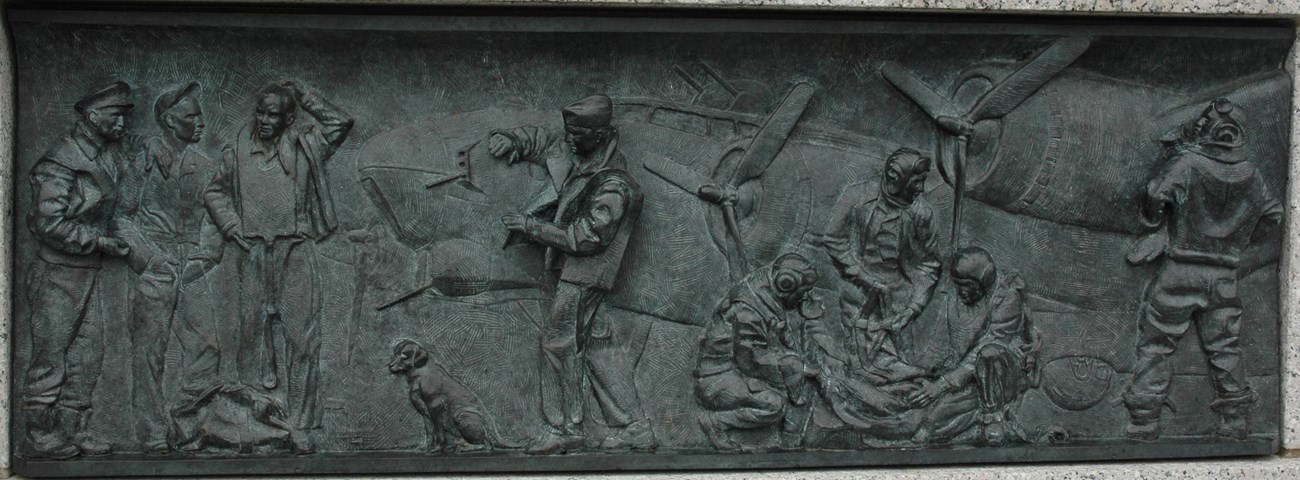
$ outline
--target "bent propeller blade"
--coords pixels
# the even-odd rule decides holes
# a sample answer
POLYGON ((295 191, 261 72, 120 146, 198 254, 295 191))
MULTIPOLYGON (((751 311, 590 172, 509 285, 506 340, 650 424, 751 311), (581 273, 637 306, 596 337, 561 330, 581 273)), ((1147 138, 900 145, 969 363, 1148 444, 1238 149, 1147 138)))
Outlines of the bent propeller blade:
POLYGON ((973 121, 986 119, 1001 118, 1019 105, 1072 63, 1089 48, 1090 39, 1086 37, 1068 37, 1057 41, 997 85, 980 99, 972 109, 968 117, 973 121))

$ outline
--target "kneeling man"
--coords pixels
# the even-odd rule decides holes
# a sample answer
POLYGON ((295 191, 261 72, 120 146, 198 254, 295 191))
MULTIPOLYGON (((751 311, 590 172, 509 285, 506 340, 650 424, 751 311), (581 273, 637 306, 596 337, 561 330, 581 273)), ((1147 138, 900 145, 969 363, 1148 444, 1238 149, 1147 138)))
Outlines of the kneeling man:
POLYGON ((1031 374, 1036 365, 1036 343, 1031 335, 1025 308, 1025 285, 1015 272, 998 272, 990 254, 980 247, 967 247, 954 254, 951 274, 960 302, 954 313, 958 324, 974 328, 962 329, 975 332, 965 344, 962 356, 935 378, 922 380, 921 388, 909 396, 908 401, 915 407, 923 407, 939 400, 926 416, 913 440, 921 444, 948 440, 969 429, 978 420, 983 427, 983 440, 987 445, 998 446, 1004 442, 1008 412, 1019 397, 1029 387, 1031 374))
POLYGON ((807 380, 820 374, 814 362, 806 356, 803 337, 813 335, 820 326, 814 320, 821 310, 809 293, 817 280, 817 273, 807 259, 799 254, 787 253, 766 268, 759 269, 734 286, 719 304, 701 339, 695 390, 697 401, 706 410, 700 419, 702 429, 713 445, 722 450, 739 448, 727 435, 728 430, 758 428, 780 423, 782 448, 800 447, 803 427, 808 417, 811 384, 807 380))

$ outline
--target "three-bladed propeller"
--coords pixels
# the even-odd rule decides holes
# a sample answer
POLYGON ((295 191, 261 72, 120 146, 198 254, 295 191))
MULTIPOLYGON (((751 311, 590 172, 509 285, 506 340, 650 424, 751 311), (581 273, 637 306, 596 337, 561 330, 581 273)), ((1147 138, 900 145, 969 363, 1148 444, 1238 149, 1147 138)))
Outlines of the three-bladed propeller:
POLYGON ((975 123, 985 120, 1002 118, 1039 90, 1045 84, 1071 64, 1089 48, 1090 40, 1085 37, 1067 37, 1055 42, 987 92, 964 113, 947 97, 936 92, 910 72, 893 62, 886 62, 881 68, 881 75, 922 109, 939 127, 935 153, 940 172, 954 189, 952 230, 951 235, 953 249, 958 247, 961 204, 965 186, 965 166, 968 144, 975 123), (946 171, 950 165, 952 172, 946 171))

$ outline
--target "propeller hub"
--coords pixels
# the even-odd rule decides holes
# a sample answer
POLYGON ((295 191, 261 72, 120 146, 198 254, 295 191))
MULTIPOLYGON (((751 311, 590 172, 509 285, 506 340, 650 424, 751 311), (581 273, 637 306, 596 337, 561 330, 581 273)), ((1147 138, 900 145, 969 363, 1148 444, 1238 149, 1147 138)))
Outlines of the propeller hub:
POLYGON ((723 186, 712 184, 699 187, 698 197, 710 203, 721 205, 734 205, 738 197, 736 189, 729 186, 723 186))
POLYGON ((956 136, 963 137, 968 137, 974 130, 974 126, 971 121, 964 118, 949 116, 941 116, 936 119, 937 125, 942 129, 956 136))

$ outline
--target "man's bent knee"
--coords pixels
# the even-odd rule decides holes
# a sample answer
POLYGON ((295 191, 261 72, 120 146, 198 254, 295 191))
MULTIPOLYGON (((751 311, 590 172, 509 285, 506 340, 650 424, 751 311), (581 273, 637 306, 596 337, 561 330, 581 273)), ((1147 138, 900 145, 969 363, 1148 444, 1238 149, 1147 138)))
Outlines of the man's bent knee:
POLYGON ((752 398, 751 407, 757 411, 758 415, 762 417, 766 420, 774 421, 779 419, 786 403, 783 396, 773 391, 756 392, 752 398))

